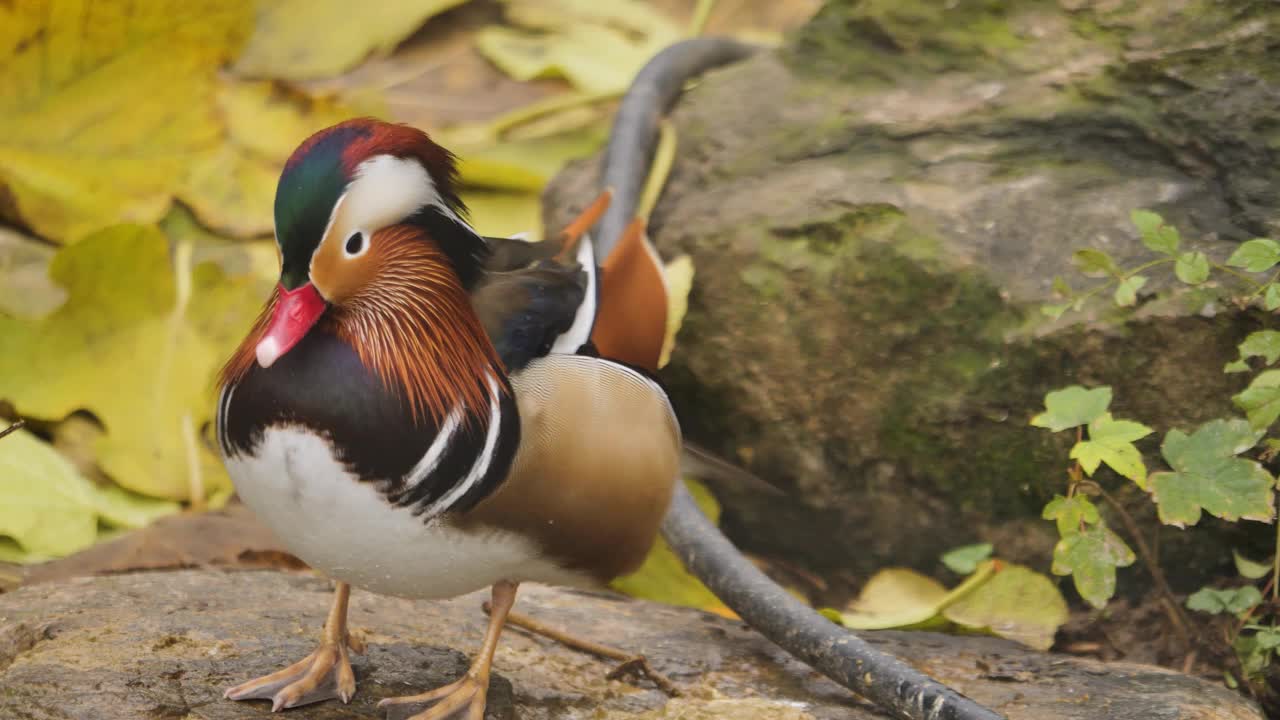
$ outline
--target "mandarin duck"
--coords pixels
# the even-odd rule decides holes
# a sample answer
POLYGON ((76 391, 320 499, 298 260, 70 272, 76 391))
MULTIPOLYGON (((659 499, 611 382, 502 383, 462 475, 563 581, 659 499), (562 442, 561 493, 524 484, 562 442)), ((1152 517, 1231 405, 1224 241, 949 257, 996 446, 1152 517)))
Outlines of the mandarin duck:
POLYGON ((350 586, 411 598, 445 598, 492 586, 491 626, 471 671, 453 686, 391 703, 440 701, 417 718, 445 717, 461 708, 481 717, 494 647, 520 581, 596 587, 638 566, 653 542, 672 495, 680 461, 680 430, 664 391, 647 373, 587 351, 593 319, 590 243, 580 243, 572 264, 526 252, 493 252, 495 242, 472 229, 457 193, 454 157, 418 129, 360 118, 321 131, 302 143, 287 162, 275 196, 276 235, 281 261, 280 281, 262 316, 223 372, 217 421, 220 450, 240 496, 302 560, 340 582, 320 649, 290 668, 228 690, 232 699, 270 698, 275 709, 354 693, 345 616, 350 586))
MULTIPOLYGON (((455 158, 419 129, 361 118, 323 129, 303 142, 286 162, 275 197, 275 231, 281 266, 278 284, 253 328, 221 372, 216 423, 218 449, 240 496, 298 557, 337 582, 317 650, 292 665, 226 690, 228 699, 270 699, 273 711, 333 698, 348 702, 356 689, 348 652, 362 649, 346 627, 350 587, 412 598, 445 598, 491 587, 489 628, 467 673, 454 683, 421 694, 385 700, 379 706, 431 703, 412 719, 483 718, 493 657, 519 583, 529 581, 594 588, 639 566, 661 528, 679 555, 742 619, 827 676, 907 718, 973 719, 998 717, 829 623, 761 574, 703 517, 680 482, 682 436, 671 403, 652 374, 665 332, 665 292, 656 255, 637 221, 608 242, 602 268, 585 232, 610 204, 607 191, 563 232, 560 243, 484 237, 473 229, 457 192, 455 158)), ((635 208, 636 161, 651 152, 658 118, 691 76, 750 54, 744 45, 700 37, 667 48, 644 68, 622 106, 609 153, 630 141, 638 150, 622 152, 624 208, 635 208)))

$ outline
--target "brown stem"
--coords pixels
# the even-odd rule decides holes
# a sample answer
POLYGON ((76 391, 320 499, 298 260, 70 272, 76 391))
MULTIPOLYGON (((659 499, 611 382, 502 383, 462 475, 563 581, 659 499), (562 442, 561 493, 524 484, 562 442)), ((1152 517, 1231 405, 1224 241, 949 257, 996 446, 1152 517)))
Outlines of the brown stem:
MULTIPOLYGON (((654 669, 643 655, 629 653, 619 649, 572 635, 520 613, 513 611, 508 614, 507 623, 558 642, 573 649, 620 662, 606 677, 611 680, 630 673, 637 672, 647 677, 661 690, 671 697, 678 697, 681 693, 672 681, 654 669)), ((491 613, 491 604, 486 602, 481 606, 486 614, 491 613)))
POLYGON ((1185 649, 1191 647, 1191 634, 1190 625, 1166 580, 1164 574, 1132 515, 1107 491, 1095 483, 1099 493, 1118 515, 1137 548, 1139 555, 1156 585, 1161 597, 1166 613, 1178 634, 1185 649))
POLYGON ((3 438, 21 428, 25 425, 25 420, 19 419, 4 429, 0 431, 0 438, 3 438))

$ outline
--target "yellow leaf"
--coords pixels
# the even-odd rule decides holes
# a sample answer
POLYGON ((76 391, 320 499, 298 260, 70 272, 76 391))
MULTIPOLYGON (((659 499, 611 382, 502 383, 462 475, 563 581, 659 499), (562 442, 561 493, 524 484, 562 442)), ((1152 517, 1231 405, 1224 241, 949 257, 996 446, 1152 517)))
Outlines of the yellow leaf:
POLYGON ((666 333, 658 365, 660 368, 666 365, 675 346, 676 337, 679 331, 688 307, 688 299, 694 277, 695 271, 691 257, 687 255, 680 255, 664 266, 664 275, 667 292, 668 305, 666 333))
POLYGON ((113 485, 99 487, 81 475, 72 464, 52 447, 28 432, 20 430, 4 438, 0 445, 0 540, 9 540, 0 549, 0 560, 12 562, 35 562, 69 554, 84 549, 100 538, 99 523, 128 528, 139 527, 160 516, 176 512, 180 508, 177 503, 140 497, 113 485))
POLYGON ((190 277, 172 271, 167 240, 153 227, 115 226, 59 251, 50 267, 50 277, 69 292, 67 302, 44 320, 29 323, 0 317, 0 336, 6 339, 6 353, 0 353, 0 394, 13 402, 21 414, 57 419, 78 408, 87 408, 103 421, 107 432, 97 445, 99 466, 125 488, 150 496, 181 500, 189 497, 193 468, 202 473, 207 491, 228 483, 215 457, 192 440, 190 429, 197 430, 212 417, 212 372, 231 350, 221 344, 238 334, 226 314, 240 307, 240 333, 252 319, 257 302, 246 279, 227 279, 216 268, 198 267, 190 277), (241 291, 228 290, 228 284, 244 284, 241 291))
POLYGON ((522 194, 470 191, 463 193, 462 197, 470 212, 473 225, 480 234, 492 237, 510 237, 521 233, 530 241, 540 240, 542 232, 540 196, 536 194, 526 193, 522 194))
POLYGON ((255 30, 235 69, 242 75, 297 80, 334 76, 357 65, 371 53, 389 51, 414 32, 429 18, 460 4, 465 0, 378 0, 355 5, 344 0, 261 0, 255 30))
POLYGON ((301 141, 318 130, 354 116, 351 110, 335 102, 313 98, 281 88, 270 82, 224 81, 218 86, 217 105, 227 124, 227 143, 201 153, 193 159, 179 195, 203 223, 217 230, 238 237, 270 234, 273 228, 273 201, 278 177, 285 160, 301 141))
POLYGON ((228 133, 233 143, 279 166, 284 162, 302 140, 320 129, 355 116, 356 112, 343 104, 330 99, 312 97, 268 81, 227 81, 220 84, 217 96, 218 107, 226 120, 228 133))
POLYGON ((250 29, 252 12, 246 0, 157 0, 140 4, 51 0, 0 4, 0 191, 13 199, 7 215, 51 239, 72 241, 100 227, 125 220, 151 223, 163 215, 193 155, 211 149, 219 140, 220 126, 213 103, 216 68, 234 56, 250 29))
MULTIPOLYGON (((663 539, 659 538, 638 571, 612 581, 611 588, 635 597, 710 611, 725 617, 736 618, 736 614, 729 609, 700 581, 686 570, 683 564, 663 539)), ((703 512, 714 522, 718 522, 719 507, 714 498, 704 486, 692 480, 684 480, 703 512)))
POLYGON ((1005 563, 988 581, 943 609, 942 614, 946 619, 971 629, 985 630, 999 636, 1018 641, 1039 650, 1048 650, 1053 643, 1056 631, 1068 619, 1068 607, 1055 582, 1046 576, 1021 565, 1005 563))
POLYGON ((948 591, 941 583, 907 568, 890 568, 876 573, 863 589, 859 596, 841 616, 844 625, 851 628, 868 630, 911 627, 939 621, 938 615, 947 607, 968 595, 988 581, 998 565, 993 561, 986 561, 959 585, 948 591))
POLYGON ((90 495, 90 485, 71 464, 49 446, 23 429, 0 440, 0 535, 10 537, 28 557, 19 557, 24 561, 34 561, 67 554, 91 546, 97 535, 97 517, 90 495))
POLYGON ((460 159, 459 170, 461 182, 465 185, 492 189, 531 192, 540 192, 549 180, 571 160, 589 156, 602 147, 607 139, 607 128, 602 124, 586 128, 530 139, 497 141, 491 144, 469 146, 454 142, 452 138, 464 136, 468 128, 457 129, 441 134, 440 141, 455 150, 460 159))
POLYGON ((936 615, 938 608, 947 596, 947 589, 939 582, 912 570, 903 568, 889 568, 876 573, 862 590, 859 596, 842 615, 842 621, 846 626, 858 629, 880 629, 905 627, 925 622, 936 615))
POLYGON ((549 77, 564 77, 579 89, 589 92, 622 92, 640 68, 657 52, 682 37, 680 28, 647 3, 636 0, 615 0, 607 3, 596 0, 506 0, 507 19, 525 30, 494 26, 483 29, 476 37, 477 48, 505 72, 519 80, 549 77))
POLYGON ((65 292, 50 281, 47 276, 47 267, 54 253, 54 248, 9 228, 0 227, 0 314, 8 314, 28 318, 40 317, 53 310, 65 300, 65 292))
POLYGON ((273 232, 273 203, 279 168, 276 164, 257 157, 231 144, 227 144, 215 150, 202 153, 194 157, 179 196, 204 223, 212 228, 235 236, 248 237, 273 232))

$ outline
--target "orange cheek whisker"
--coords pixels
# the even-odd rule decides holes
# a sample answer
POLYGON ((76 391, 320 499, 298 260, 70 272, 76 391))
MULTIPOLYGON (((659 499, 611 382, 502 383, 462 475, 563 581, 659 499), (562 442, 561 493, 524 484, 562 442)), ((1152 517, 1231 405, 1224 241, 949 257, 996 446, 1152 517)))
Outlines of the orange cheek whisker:
MULTIPOLYGON (((378 233, 379 266, 366 285, 329 310, 322 324, 354 349, 363 364, 403 397, 416 421, 442 423, 453 407, 465 406, 468 420, 483 425, 488 419, 487 375, 503 373, 502 364, 470 302, 442 251, 416 228, 398 227, 378 233)), ((258 321, 220 374, 223 384, 241 380, 255 362, 254 350, 269 318, 275 299, 274 292, 258 321)))

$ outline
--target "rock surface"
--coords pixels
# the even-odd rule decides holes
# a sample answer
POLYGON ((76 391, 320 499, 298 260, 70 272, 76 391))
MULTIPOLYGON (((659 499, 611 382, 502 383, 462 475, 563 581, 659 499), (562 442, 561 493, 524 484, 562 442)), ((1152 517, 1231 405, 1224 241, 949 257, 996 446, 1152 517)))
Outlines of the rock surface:
MULTIPOLYGON (((940 3, 933 0, 833 0, 782 49, 710 75, 682 99, 673 115, 680 144, 672 176, 651 220, 651 234, 664 257, 690 253, 697 272, 673 363, 663 372, 688 436, 792 491, 790 504, 742 493, 721 493, 726 529, 743 548, 797 560, 827 576, 863 577, 890 561, 932 571, 942 550, 967 542, 994 541, 1003 556, 1047 568, 1055 531, 1038 517, 1045 502, 1065 489, 1068 440, 1027 425, 1047 391, 1076 383, 1114 386, 1114 411, 1165 431, 1236 413, 1228 400, 1249 378, 1220 371, 1246 333, 1261 327, 1262 316, 1223 304, 1219 285, 1189 291, 1165 268, 1153 268, 1137 309, 1116 309, 1107 292, 1056 322, 1039 312, 1059 274, 1079 288, 1095 285, 1070 269, 1072 250, 1090 245, 1109 252, 1127 268, 1152 258, 1128 222, 1131 209, 1160 211, 1183 231, 1184 243, 1222 261, 1240 240, 1280 232, 1280 147, 1273 112, 1280 95, 1272 46, 1280 5, 1193 0, 940 3)), ((1177 589, 1191 590, 1230 564, 1230 547, 1249 541, 1206 519, 1220 533, 1209 543, 1173 528, 1162 528, 1159 546, 1177 589)), ((558 227, 595 193, 595 163, 588 160, 563 173, 545 196, 549 227, 558 227)), ((1156 526, 1151 500, 1131 483, 1112 482, 1149 532, 1156 526)), ((1142 444, 1159 468, 1157 438, 1142 444)), ((1271 531, 1256 524, 1259 556, 1271 531)), ((1147 588, 1136 569, 1121 576, 1147 588)))
MULTIPOLYGON (((176 571, 93 577, 31 586, 0 596, 0 717, 27 720, 236 720, 268 716, 266 702, 234 703, 220 698, 225 687, 292 662, 312 650, 330 598, 330 583, 313 576, 266 572, 176 571)), ((685 692, 672 700, 643 681, 634 684, 604 679, 611 665, 517 630, 505 632, 490 693, 489 718, 533 720, 631 718, 637 720, 728 718, 768 720, 870 720, 884 717, 740 625, 709 614, 609 596, 530 586, 522 589, 518 609, 537 618, 646 655, 685 692)), ((868 635, 871 641, 1015 720, 1194 718, 1201 720, 1255 720, 1261 716, 1250 703, 1223 687, 1154 667, 1097 662, 1032 652, 1000 639, 882 631, 868 635)), ((351 626, 364 633, 370 649, 354 663, 360 688, 350 706, 330 702, 288 711, 285 718, 381 718, 374 706, 380 698, 424 691, 460 676, 482 633, 480 594, 445 602, 416 602, 357 593, 352 597, 351 626)))

